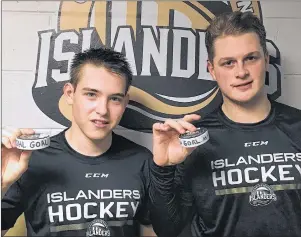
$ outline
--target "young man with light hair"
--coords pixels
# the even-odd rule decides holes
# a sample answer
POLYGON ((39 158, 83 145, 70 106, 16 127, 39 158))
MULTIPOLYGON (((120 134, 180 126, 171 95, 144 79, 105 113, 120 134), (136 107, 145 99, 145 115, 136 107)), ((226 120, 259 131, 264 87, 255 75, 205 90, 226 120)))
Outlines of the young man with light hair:
POLYGON ((223 102, 214 112, 202 118, 197 115, 186 115, 181 121, 168 120, 163 123, 156 123, 153 127, 153 149, 154 161, 151 165, 151 181, 150 196, 152 204, 151 212, 154 230, 160 237, 177 236, 192 216, 191 235, 205 237, 297 237, 301 235, 301 111, 291 107, 270 100, 265 89, 265 78, 269 63, 269 58, 266 46, 266 33, 264 27, 258 18, 250 13, 235 12, 222 14, 213 20, 207 30, 205 39, 208 55, 208 69, 213 79, 217 82, 223 97, 223 102), (209 133, 209 139, 205 144, 192 148, 182 147, 179 141, 179 135, 189 131, 193 132, 198 127, 205 127, 209 133))

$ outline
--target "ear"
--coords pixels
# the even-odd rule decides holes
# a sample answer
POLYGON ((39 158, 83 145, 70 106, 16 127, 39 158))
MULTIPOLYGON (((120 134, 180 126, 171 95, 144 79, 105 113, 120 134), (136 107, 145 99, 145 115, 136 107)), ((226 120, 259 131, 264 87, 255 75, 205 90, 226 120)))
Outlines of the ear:
POLYGON ((207 60, 207 67, 210 74, 213 79, 216 80, 215 72, 213 64, 214 63, 209 60, 207 60))
POLYGON ((66 99, 68 105, 72 105, 73 103, 74 96, 75 90, 74 86, 70 83, 66 83, 64 86, 63 91, 64 91, 64 95, 66 99))

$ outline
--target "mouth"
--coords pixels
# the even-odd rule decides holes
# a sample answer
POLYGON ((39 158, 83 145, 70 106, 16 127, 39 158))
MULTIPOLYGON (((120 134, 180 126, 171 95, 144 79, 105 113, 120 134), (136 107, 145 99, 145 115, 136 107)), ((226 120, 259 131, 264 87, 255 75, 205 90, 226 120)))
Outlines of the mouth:
POLYGON ((251 89, 252 87, 252 85, 253 81, 247 81, 249 82, 245 82, 241 84, 235 85, 233 85, 233 89, 234 88, 240 91, 241 92, 245 92, 251 89))
POLYGON ((248 81, 250 82, 246 82, 241 84, 233 85, 233 87, 238 88, 244 87, 249 85, 253 83, 253 81, 248 81))
POLYGON ((109 121, 107 120, 98 120, 94 119, 96 120, 91 120, 91 121, 95 126, 99 128, 103 128, 109 125, 109 121))

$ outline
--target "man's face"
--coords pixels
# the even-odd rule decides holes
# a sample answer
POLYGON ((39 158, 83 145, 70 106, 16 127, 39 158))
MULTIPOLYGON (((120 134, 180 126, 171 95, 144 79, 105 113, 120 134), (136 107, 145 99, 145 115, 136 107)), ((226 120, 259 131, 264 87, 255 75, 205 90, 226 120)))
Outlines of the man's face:
POLYGON ((69 98, 70 104, 72 104, 73 123, 90 139, 95 140, 104 139, 119 123, 126 108, 128 101, 128 95, 125 95, 126 81, 125 79, 118 75, 110 72, 102 67, 98 67, 87 63, 81 70, 78 83, 75 92, 73 86, 69 84, 70 89, 73 90, 70 94, 69 98))
POLYGON ((208 67, 211 76, 216 80, 223 95, 224 99, 228 99, 237 103, 246 103, 251 101, 258 96, 263 95, 265 82, 265 76, 268 64, 268 56, 265 55, 260 44, 259 38, 256 33, 245 33, 245 34, 225 36, 217 38, 214 44, 214 48, 215 54, 213 60, 213 64, 209 62, 208 67))

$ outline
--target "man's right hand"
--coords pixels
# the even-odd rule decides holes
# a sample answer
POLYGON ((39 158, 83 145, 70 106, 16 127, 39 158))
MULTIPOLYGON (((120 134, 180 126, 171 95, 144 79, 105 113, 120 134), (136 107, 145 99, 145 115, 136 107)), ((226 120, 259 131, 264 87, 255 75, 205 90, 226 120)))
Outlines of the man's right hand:
POLYGON ((29 159, 31 155, 32 151, 19 150, 16 146, 16 138, 22 135, 29 135, 35 133, 33 129, 16 129, 12 130, 12 129, 8 130, 8 128, 2 128, 2 142, 1 147, 2 157, 1 164, 2 162, 1 169, 1 182, 2 198, 5 193, 11 185, 19 179, 23 173, 27 170, 29 159))
POLYGON ((169 119, 164 122, 166 123, 155 123, 153 126, 153 151, 154 161, 157 165, 162 166, 176 165, 184 161, 188 155, 192 153, 197 147, 189 148, 183 147, 180 143, 179 139, 179 135, 184 133, 188 131, 192 132, 196 130, 196 128, 191 122, 198 120, 202 117, 196 114, 192 114, 190 115, 186 115, 183 119, 179 120, 175 120, 169 119))

